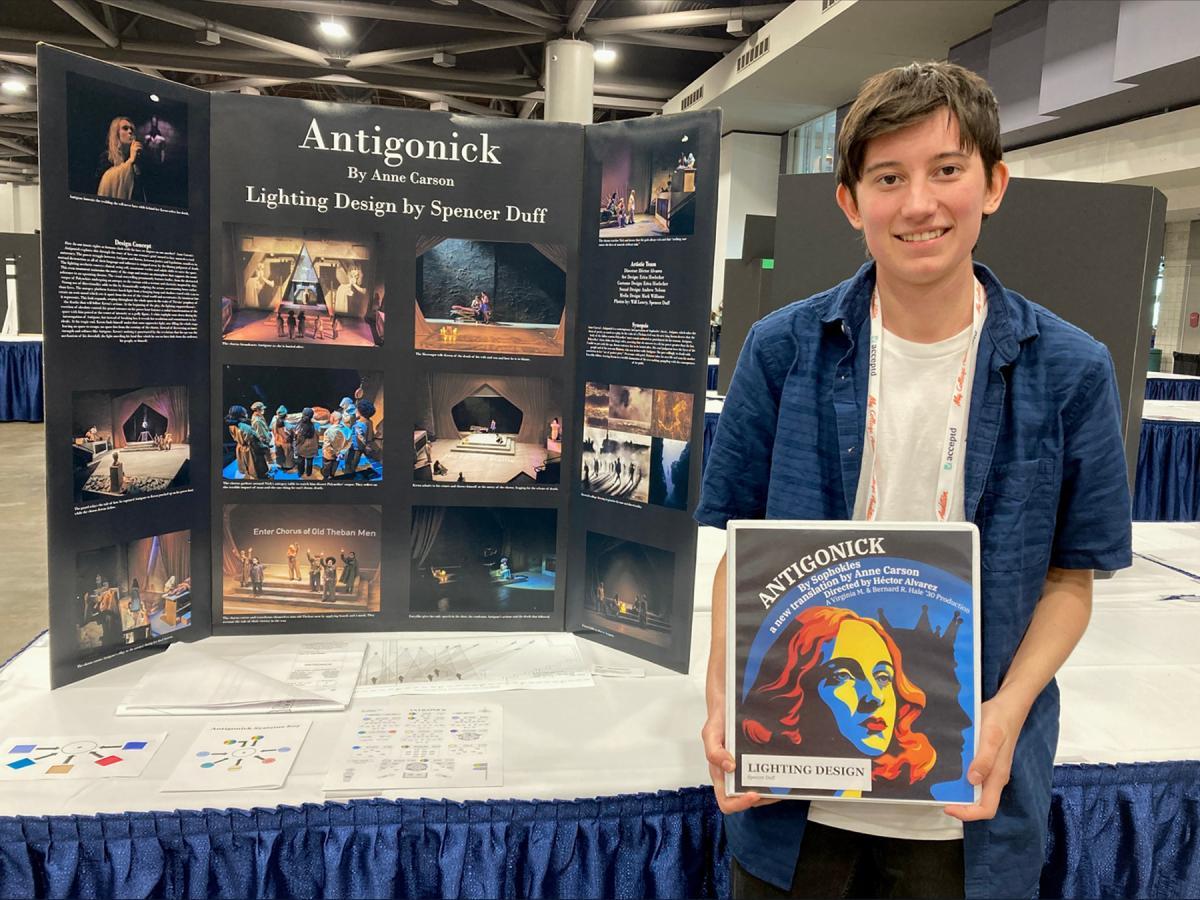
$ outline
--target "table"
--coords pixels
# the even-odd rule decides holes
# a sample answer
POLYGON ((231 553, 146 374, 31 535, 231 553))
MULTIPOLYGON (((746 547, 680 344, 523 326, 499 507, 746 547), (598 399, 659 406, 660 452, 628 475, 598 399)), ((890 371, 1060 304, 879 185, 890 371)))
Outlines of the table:
POLYGON ((43 392, 42 356, 43 344, 40 336, 29 335, 0 338, 0 421, 21 421, 42 422, 44 409, 43 392))
POLYGON ((707 377, 706 390, 712 391, 717 389, 719 365, 719 358, 710 356, 708 359, 707 370, 707 377))
MULTIPOLYGON (((1146 401, 1144 405, 1133 504, 1133 518, 1138 521, 1200 521, 1200 403, 1193 401, 1146 401)), ((724 398, 711 398, 706 402, 703 441, 703 461, 705 465, 718 425, 724 398)))
MULTIPOLYGON (((494 799, 483 790, 456 790, 451 798, 323 802, 319 788, 329 747, 342 726, 342 715, 317 716, 287 785, 279 791, 237 795, 189 795, 184 802, 197 811, 166 811, 176 798, 155 791, 206 719, 121 719, 130 726, 165 728, 170 736, 138 784, 6 786, 0 812, 0 896, 392 896, 728 896, 728 869, 720 816, 715 809, 696 735, 704 715, 703 666, 710 622, 709 585, 723 545, 724 533, 707 527, 701 531, 691 675, 676 675, 584 641, 584 655, 597 662, 644 666, 646 679, 598 680, 597 688, 490 695, 505 708, 505 785, 494 799)), ((1200 827, 1200 727, 1191 711, 1200 686, 1193 648, 1200 642, 1200 577, 1194 559, 1200 524, 1135 524, 1135 566, 1097 585, 1093 625, 1062 671, 1063 717, 1042 891, 1043 896, 1200 896, 1200 871, 1191 848, 1200 827)), ((113 704, 152 661, 142 661, 47 695, 45 646, 34 645, 0 673, 0 704, 9 728, 86 731, 111 726, 113 704)), ((211 638, 204 646, 232 654, 282 638, 211 638)))
POLYGON ((1180 401, 1144 400, 1133 508, 1133 518, 1140 521, 1200 521, 1200 401, 1180 401))
POLYGON ((1182 375, 1170 373, 1147 373, 1144 399, 1151 400, 1200 400, 1200 376, 1182 375))

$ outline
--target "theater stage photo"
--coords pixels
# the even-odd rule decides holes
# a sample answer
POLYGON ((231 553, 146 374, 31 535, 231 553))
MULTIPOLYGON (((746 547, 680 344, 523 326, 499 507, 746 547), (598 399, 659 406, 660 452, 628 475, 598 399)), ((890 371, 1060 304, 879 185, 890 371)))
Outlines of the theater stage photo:
POLYGON ((266 234, 251 226, 227 225, 221 247, 223 340, 232 342, 297 343, 324 346, 374 346, 383 344, 384 285, 376 273, 377 242, 338 239, 319 230, 306 229, 303 235, 266 234))
POLYGON ((414 425, 414 483, 518 485, 559 484, 560 478, 562 442, 560 429, 562 388, 557 379, 531 377, 427 373, 418 380, 418 419, 414 425))
POLYGON ((549 616, 555 606, 557 515, 554 509, 453 507, 413 507, 411 613, 456 618, 482 614, 543 613, 549 616))
POLYGON ((674 555, 668 551, 598 533, 588 532, 586 548, 586 576, 583 623, 604 632, 620 634, 661 647, 671 647, 672 595, 674 579, 674 555))
POLYGON ((600 240, 643 239, 694 234, 695 224, 697 162, 689 147, 695 146, 683 132, 674 137, 634 138, 610 147, 604 155, 599 208, 599 236, 600 240))
POLYGON ((416 246, 415 349, 435 352, 521 356, 563 356, 566 328, 566 249, 564 245, 495 242, 423 236, 416 246))
POLYGON ((130 646, 186 628, 191 624, 190 531, 178 531, 81 552, 76 557, 76 601, 80 661, 103 657, 130 646))
POLYGON ((76 507, 149 495, 190 485, 189 404, 187 387, 166 386, 135 389, 74 392, 72 399, 72 446, 76 507))
POLYGON ((345 613, 377 613, 380 608, 380 545, 381 507, 370 505, 230 505, 224 507, 223 578, 223 617, 270 615, 300 616, 345 613), (309 552, 319 560, 333 559, 337 587, 326 600, 322 579, 313 590, 309 552), (244 577, 242 554, 258 559, 265 567, 262 591, 256 594, 250 579, 244 577), (297 547, 295 572, 288 562, 290 544, 297 547), (314 534, 300 535, 306 528, 313 528, 314 534), (355 555, 352 562, 347 561, 351 552, 355 555))

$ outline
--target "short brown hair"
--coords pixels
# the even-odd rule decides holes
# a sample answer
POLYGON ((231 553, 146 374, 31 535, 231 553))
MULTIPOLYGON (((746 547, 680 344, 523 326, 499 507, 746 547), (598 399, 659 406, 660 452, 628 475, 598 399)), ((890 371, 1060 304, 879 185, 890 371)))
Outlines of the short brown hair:
POLYGON ((944 62, 915 62, 876 74, 864 82, 838 133, 836 177, 853 194, 861 178, 866 146, 870 139, 901 129, 943 108, 958 121, 962 148, 966 153, 978 148, 989 186, 995 165, 1002 157, 997 99, 985 80, 962 66, 944 62))

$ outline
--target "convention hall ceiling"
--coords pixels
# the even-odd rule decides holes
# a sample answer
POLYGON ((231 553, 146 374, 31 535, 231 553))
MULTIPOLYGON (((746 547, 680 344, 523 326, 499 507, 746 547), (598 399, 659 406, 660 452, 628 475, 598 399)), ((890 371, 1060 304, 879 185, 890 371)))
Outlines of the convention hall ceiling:
POLYGON ((42 41, 208 91, 245 91, 271 95, 402 107, 447 109, 459 113, 540 119, 542 115, 545 42, 573 36, 617 51, 612 63, 596 63, 595 120, 648 116, 784 8, 786 3, 705 2, 698 0, 313 0, 7 0, 0 5, 0 131, 0 181, 36 181, 37 155, 35 48, 42 41), (338 38, 332 20, 344 27, 345 35, 338 38))

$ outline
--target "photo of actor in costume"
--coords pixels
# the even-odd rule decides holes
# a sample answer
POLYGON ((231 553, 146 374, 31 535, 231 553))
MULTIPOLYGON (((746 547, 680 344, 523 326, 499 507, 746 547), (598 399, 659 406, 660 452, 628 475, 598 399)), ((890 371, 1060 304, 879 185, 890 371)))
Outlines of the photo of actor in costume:
POLYGON ((563 356, 566 337, 566 284, 567 248, 561 244, 497 242, 438 237, 420 237, 417 242, 415 295, 416 313, 415 349, 435 352, 527 356, 563 356))
POLYGON ((253 505, 235 504, 223 508, 223 617, 270 615, 304 616, 337 613, 377 613, 380 607, 381 507, 370 505, 253 505))
POLYGON ((694 234, 695 226, 697 160, 689 144, 689 135, 682 132, 674 135, 631 136, 625 141, 610 146, 604 157, 599 202, 599 239, 652 239, 657 237, 694 234))
POLYGON ((586 540, 586 577, 583 620, 584 626, 608 634, 618 634, 661 647, 671 647, 673 619, 674 554, 665 550, 603 534, 588 532, 586 540))
POLYGON ((506 614, 551 614, 555 606, 557 513, 554 509, 417 506, 413 508, 411 614, 426 618, 442 616, 458 620, 506 614))
POLYGON ((269 481, 277 483, 312 481, 335 483, 383 480, 383 373, 369 371, 296 367, 225 366, 224 375, 225 439, 223 443, 222 476, 227 481, 269 481))
POLYGON ((482 375, 426 372, 417 379, 417 418, 414 422, 414 483, 507 485, 511 486, 556 485, 560 482, 562 445, 561 426, 563 387, 559 379, 513 375, 482 375))
POLYGON ((181 208, 188 207, 187 112, 186 104, 99 81, 76 73, 67 74, 68 107, 68 185, 72 194, 92 195, 124 203, 181 208))
POLYGON ((189 395, 187 387, 175 385, 122 390, 80 391, 72 394, 72 453, 76 507, 145 496, 190 486, 190 433, 189 395))
POLYGON ((587 382, 585 388, 580 483, 582 493, 682 509, 686 508, 689 488, 691 457, 690 440, 694 399, 691 394, 624 385, 587 382))
POLYGON ((91 661, 186 628, 191 624, 190 531, 178 531, 77 553, 76 559, 76 599, 78 643, 81 661, 91 661))
POLYGON ((385 288, 376 264, 381 255, 378 235, 353 237, 312 227, 295 233, 227 222, 218 246, 222 296, 221 305, 223 341, 236 342, 282 343, 318 346, 379 346, 383 344, 385 288))
POLYGON ((797 790, 798 794, 897 800, 944 800, 957 789, 969 800, 971 788, 957 783, 963 772, 963 748, 969 745, 971 717, 956 699, 960 688, 954 677, 955 640, 964 619, 956 612, 945 614, 946 623, 932 626, 927 605, 913 629, 898 629, 881 610, 869 617, 844 607, 821 606, 804 609, 779 635, 748 691, 738 726, 739 753, 830 758, 865 758, 871 760, 871 790, 797 790), (937 705, 937 698, 952 698, 952 704, 937 705))

